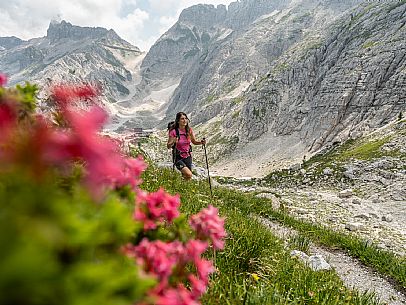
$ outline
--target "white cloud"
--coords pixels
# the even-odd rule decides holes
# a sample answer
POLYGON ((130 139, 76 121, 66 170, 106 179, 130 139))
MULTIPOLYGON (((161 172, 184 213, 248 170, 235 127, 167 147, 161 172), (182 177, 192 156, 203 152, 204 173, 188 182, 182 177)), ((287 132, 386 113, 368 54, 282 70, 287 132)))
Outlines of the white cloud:
POLYGON ((177 19, 177 17, 173 16, 161 16, 159 19, 160 28, 159 29, 159 34, 161 35, 167 31, 172 25, 176 23, 177 19))
MULTIPOLYGON (((111 20, 111 28, 115 30, 119 35, 119 36, 137 46, 143 50, 147 50, 152 43, 148 41, 144 41, 140 36, 139 33, 141 33, 144 27, 145 23, 149 18, 149 14, 139 9, 135 9, 134 11, 129 14, 124 18, 118 18, 111 20)), ((106 24, 110 21, 106 20, 106 24)))
POLYGON ((144 50, 148 50, 155 40, 175 23, 182 9, 198 3, 216 4, 229 4, 233 0, 107 0, 15 0, 8 1, 0 1, 0 17, 1 23, 0 36, 16 36, 23 39, 45 36, 50 20, 64 20, 78 26, 86 26, 111 28, 115 30, 119 36, 144 50), (149 2, 150 11, 141 10, 140 2, 149 2))
POLYGON ((5 1, 0 4, 0 18, 2 25, 0 32, 0 36, 16 36, 23 39, 29 39, 35 37, 41 37, 46 35, 46 30, 51 20, 65 20, 75 25, 86 26, 112 28, 122 37, 132 43, 139 46, 140 34, 144 27, 145 22, 149 19, 149 14, 137 8, 127 12, 123 15, 121 8, 123 4, 136 6, 136 1, 132 0, 72 0, 68 1, 62 0, 38 0, 34 1, 30 0, 19 0, 12 3, 5 1))
POLYGON ((179 5, 179 1, 177 0, 164 0, 166 1, 158 0, 150 0, 148 1, 150 5, 152 10, 160 15, 164 13, 167 13, 177 9, 179 5))

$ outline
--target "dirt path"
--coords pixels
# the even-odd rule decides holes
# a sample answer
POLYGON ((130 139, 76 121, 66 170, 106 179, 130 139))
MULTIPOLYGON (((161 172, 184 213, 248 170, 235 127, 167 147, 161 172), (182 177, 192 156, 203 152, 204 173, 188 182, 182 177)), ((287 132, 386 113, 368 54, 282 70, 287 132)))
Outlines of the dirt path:
MULTIPOLYGON (((336 272, 343 282, 346 287, 357 290, 360 292, 373 292, 384 304, 397 305, 406 304, 406 296, 394 288, 390 281, 383 277, 372 269, 365 266, 356 259, 353 258, 341 251, 334 251, 316 246, 311 244, 309 249, 310 255, 317 254, 322 255, 325 259, 336 272)), ((287 240, 291 237, 298 234, 297 232, 289 228, 282 226, 278 223, 262 218, 258 219, 271 230, 275 235, 283 240, 287 240)))

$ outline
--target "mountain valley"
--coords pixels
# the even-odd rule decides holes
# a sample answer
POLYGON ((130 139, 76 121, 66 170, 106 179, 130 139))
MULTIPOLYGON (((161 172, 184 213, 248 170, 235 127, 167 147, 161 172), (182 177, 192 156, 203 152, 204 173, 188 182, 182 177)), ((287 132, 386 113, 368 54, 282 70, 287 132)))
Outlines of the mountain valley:
MULTIPOLYGON (((122 39, 112 30, 74 26, 66 21, 50 23, 46 36, 23 41, 14 37, 0 37, 0 70, 8 74, 10 85, 27 81, 38 83, 42 89, 39 97, 46 99, 49 87, 62 82, 89 82, 102 89, 101 102, 112 118, 105 131, 124 138, 136 129, 165 130, 168 121, 172 121, 177 111, 187 112, 198 137, 207 137, 209 157, 217 174, 225 176, 246 177, 262 177, 275 170, 288 167, 328 147, 369 133, 393 120, 406 111, 406 41, 405 37, 406 1, 373 2, 356 0, 300 1, 242 0, 226 5, 196 5, 184 10, 175 24, 155 42, 148 52, 143 52, 122 39)), ((42 111, 48 111, 44 102, 42 111)))

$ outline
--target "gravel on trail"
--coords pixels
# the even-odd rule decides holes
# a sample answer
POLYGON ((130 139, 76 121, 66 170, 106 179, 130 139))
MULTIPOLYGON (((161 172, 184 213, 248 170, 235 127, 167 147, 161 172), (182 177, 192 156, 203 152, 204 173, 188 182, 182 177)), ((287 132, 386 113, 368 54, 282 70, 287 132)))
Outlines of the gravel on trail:
MULTIPOLYGON (((342 251, 328 249, 311 244, 309 248, 309 254, 313 255, 315 254, 322 255, 334 270, 341 279, 346 287, 350 289, 354 289, 360 292, 373 292, 379 300, 385 304, 392 305, 402 305, 406 304, 406 295, 396 289, 390 281, 372 269, 362 264, 361 262, 342 251)), ((283 226, 276 222, 263 218, 256 218, 266 226, 278 237, 284 240, 288 240, 288 238, 298 234, 292 229, 283 226)))

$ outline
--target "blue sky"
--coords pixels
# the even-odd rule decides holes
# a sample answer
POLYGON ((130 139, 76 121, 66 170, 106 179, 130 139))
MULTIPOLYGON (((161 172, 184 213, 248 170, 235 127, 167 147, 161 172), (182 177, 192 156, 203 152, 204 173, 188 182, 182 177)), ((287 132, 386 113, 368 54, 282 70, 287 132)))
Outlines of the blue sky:
POLYGON ((12 0, 6 1, 0 0, 0 37, 15 36, 25 40, 36 37, 44 36, 51 20, 65 20, 75 25, 96 27, 97 26, 115 30, 121 37, 145 51, 171 26, 176 22, 182 9, 198 3, 203 3, 216 5, 221 4, 227 5, 235 0, 50 0, 12 0))

